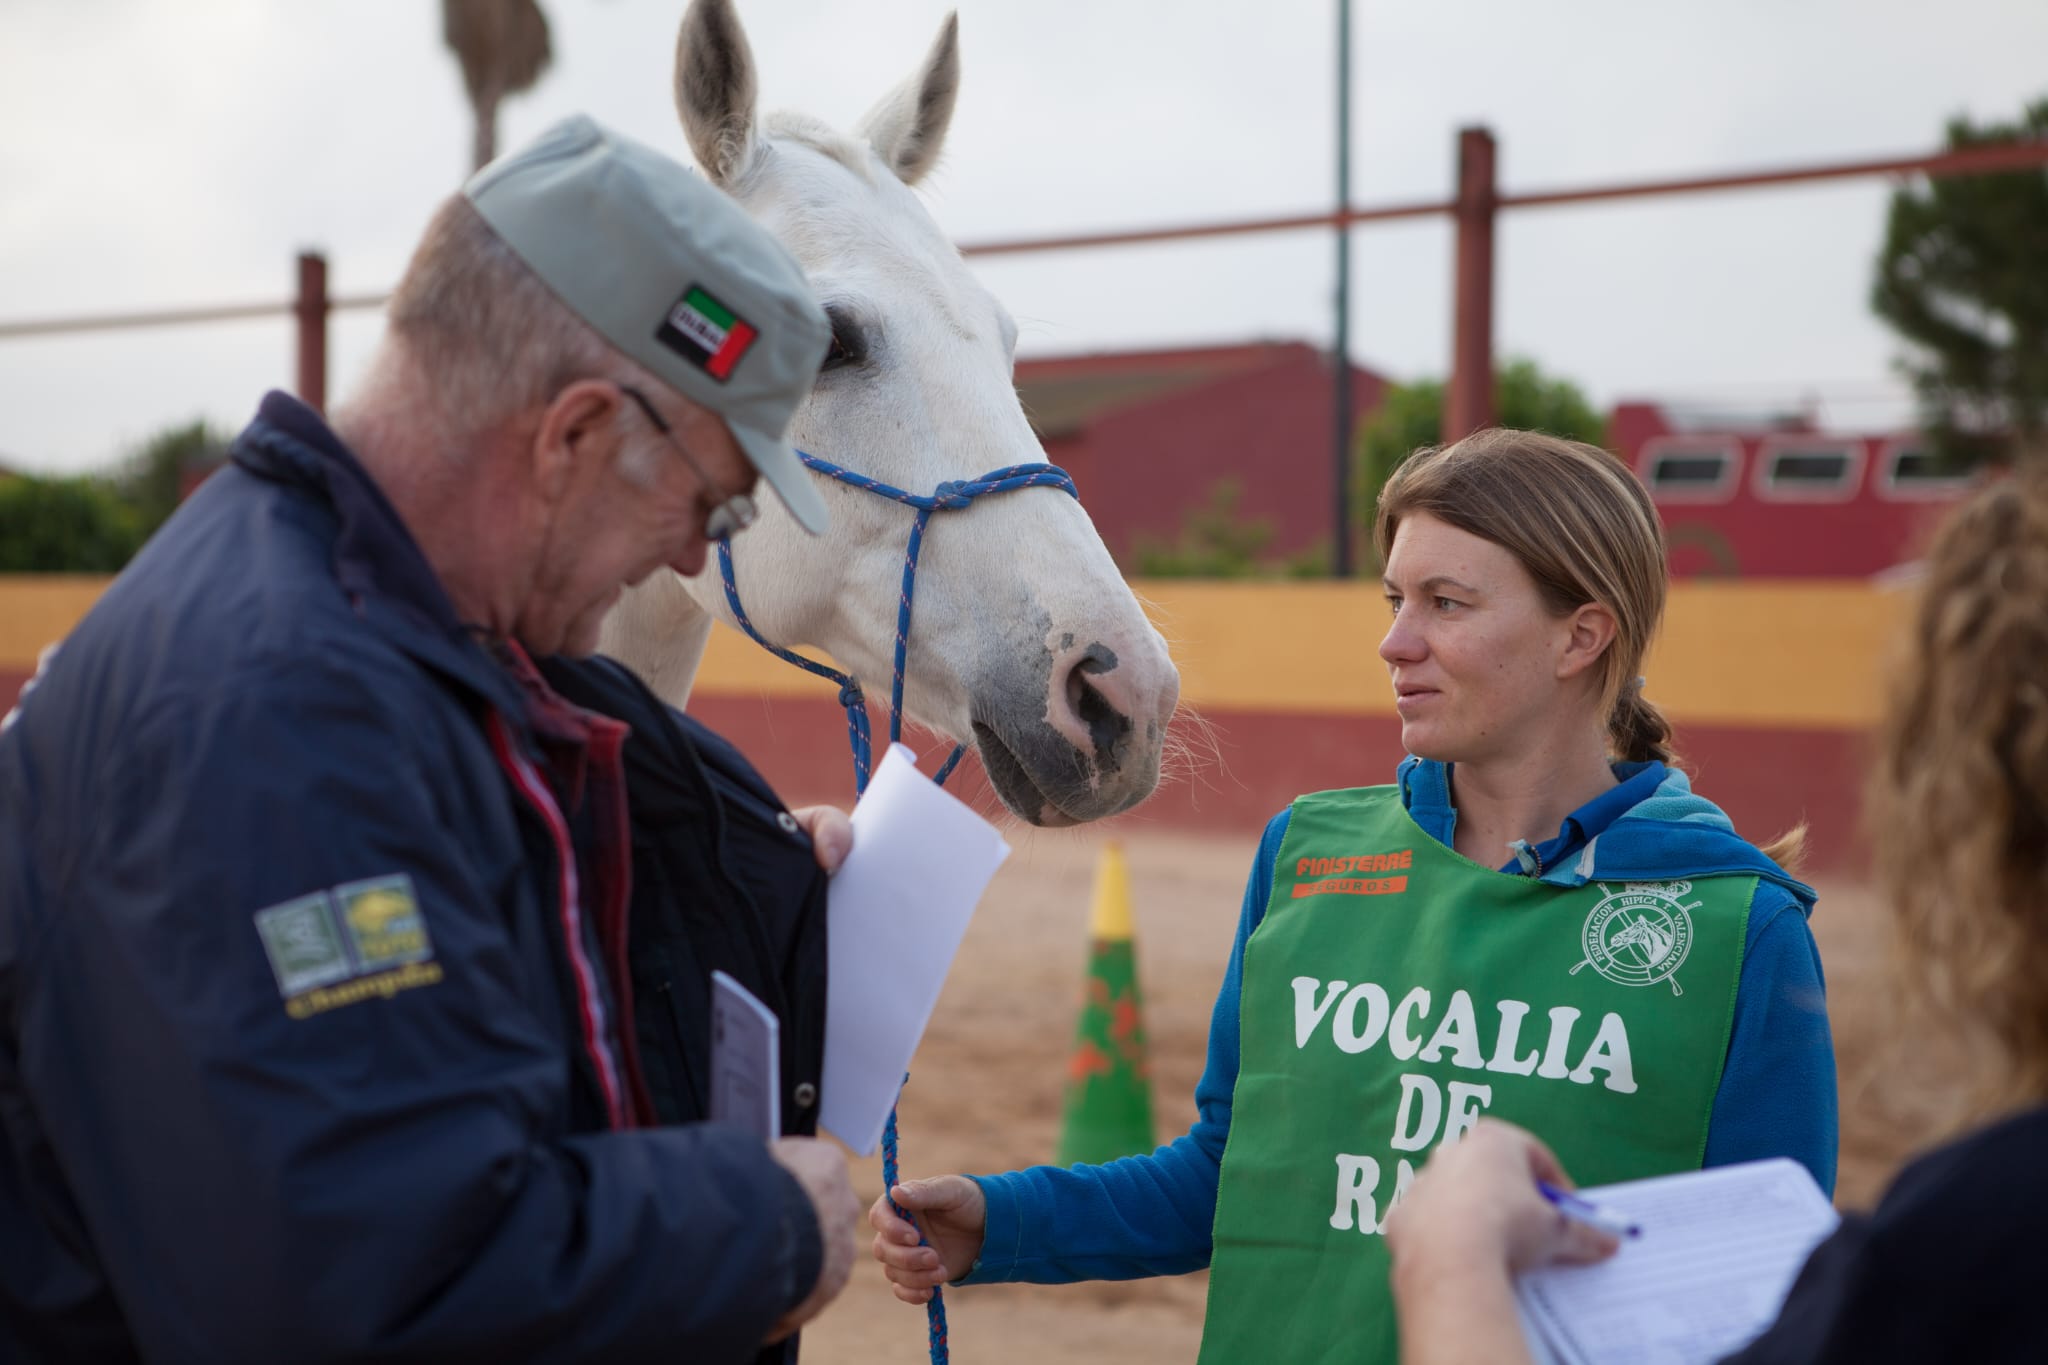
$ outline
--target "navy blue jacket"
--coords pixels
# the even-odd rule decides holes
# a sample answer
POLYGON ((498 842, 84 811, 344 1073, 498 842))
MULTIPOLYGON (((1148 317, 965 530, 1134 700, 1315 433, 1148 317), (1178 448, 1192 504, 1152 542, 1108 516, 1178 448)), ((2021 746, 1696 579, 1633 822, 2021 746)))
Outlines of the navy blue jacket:
MULTIPOLYGON (((809 1292, 819 1269, 818 1233, 806 1196, 757 1139, 722 1124, 652 1125, 691 1112, 672 1084, 657 1105, 626 1017, 652 1018, 650 1000, 626 1000, 623 795, 601 780, 626 728, 549 698, 530 668, 467 630, 377 486, 309 409, 272 394, 221 471, 155 537, 61 647, 0 741, 0 1361, 749 1360, 772 1322, 809 1292)), ((583 681, 616 692, 621 671, 585 664, 583 681)))
POLYGON ((1918 1157, 1897 1176, 1873 1212, 1847 1215, 1836 1232, 1816 1247, 1792 1286, 1773 1324, 1723 1365, 1923 1365, 1927 1362, 1967 1362, 1971 1365, 2035 1365, 2048 1358, 2048 1322, 2036 1297, 2048 1271, 2048 1251, 2039 1232, 2048 1210, 2048 1110, 2037 1104, 1918 1157))

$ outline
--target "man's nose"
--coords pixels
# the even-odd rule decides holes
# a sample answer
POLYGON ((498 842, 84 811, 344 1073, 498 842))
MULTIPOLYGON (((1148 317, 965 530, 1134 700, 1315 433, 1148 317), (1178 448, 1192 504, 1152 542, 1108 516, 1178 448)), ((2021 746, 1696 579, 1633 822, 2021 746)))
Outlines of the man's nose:
POLYGON ((693 534, 682 553, 670 561, 670 567, 685 578, 693 578, 703 571, 708 559, 709 544, 701 535, 693 534))

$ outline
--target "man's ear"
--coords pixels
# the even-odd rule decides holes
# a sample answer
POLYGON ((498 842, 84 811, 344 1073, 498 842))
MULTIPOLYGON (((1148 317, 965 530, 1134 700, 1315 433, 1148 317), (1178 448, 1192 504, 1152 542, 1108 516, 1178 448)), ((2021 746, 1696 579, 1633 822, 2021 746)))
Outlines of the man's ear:
POLYGON ((1566 621, 1566 643, 1558 659, 1557 674, 1561 680, 1574 677, 1595 666, 1612 644, 1618 632, 1618 624, 1614 615, 1605 605, 1594 602, 1579 606, 1566 621))
POLYGON ((578 380, 561 390, 544 409, 531 448, 533 487, 542 501, 552 506, 564 495, 578 466, 593 458, 609 460, 618 434, 620 395, 616 386, 599 379, 578 380))

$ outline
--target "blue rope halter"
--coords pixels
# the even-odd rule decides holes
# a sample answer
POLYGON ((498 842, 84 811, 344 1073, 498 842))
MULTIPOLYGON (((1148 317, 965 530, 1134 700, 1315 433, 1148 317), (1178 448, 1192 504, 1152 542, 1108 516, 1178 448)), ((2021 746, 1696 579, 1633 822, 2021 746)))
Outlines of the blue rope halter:
MULTIPOLYGON (((1078 492, 1069 474, 1054 465, 1042 463, 1007 466, 973 480, 941 482, 930 496, 910 493, 799 450, 797 455, 807 467, 836 480, 917 509, 905 557, 894 646, 889 735, 892 745, 900 738, 907 652, 916 577, 926 525, 934 511, 964 509, 981 496, 1032 487, 1055 487, 1078 499, 1078 492)), ((871 728, 865 696, 857 678, 773 643, 762 636, 746 614, 738 594, 729 538, 718 543, 718 556, 726 601, 737 623, 750 638, 776 656, 839 685, 839 701, 846 713, 858 797, 868 785, 871 768, 871 728)), ((883 1180, 892 1211, 915 1226, 915 1221, 892 1198, 899 1175, 896 1113, 892 1107, 883 1136, 883 1180)), ((943 1290, 935 1288, 928 1306, 928 1343, 932 1365, 946 1365, 949 1360, 943 1290)), ((964 755, 966 746, 958 744, 933 779, 942 786, 964 755)), ((929 1244, 920 1232, 920 1246, 929 1244)))

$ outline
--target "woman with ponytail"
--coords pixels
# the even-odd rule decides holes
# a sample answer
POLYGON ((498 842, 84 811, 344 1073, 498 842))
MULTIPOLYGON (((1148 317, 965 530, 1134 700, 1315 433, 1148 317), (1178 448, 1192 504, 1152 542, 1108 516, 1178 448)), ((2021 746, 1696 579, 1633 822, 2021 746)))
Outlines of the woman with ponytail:
POLYGON ((1796 1158, 1831 1190, 1837 1149, 1834 1071, 1819 962, 1807 924, 1814 893, 1792 877, 1801 831, 1758 849, 1672 765, 1671 728, 1645 691, 1642 660, 1663 616, 1667 585, 1663 533, 1646 490, 1610 453, 1535 433, 1494 429, 1411 457, 1382 491, 1374 528, 1391 620, 1381 645, 1408 754, 1389 785, 1303 795, 1266 827, 1215 1012, 1192 1131, 1152 1154, 1095 1166, 913 1181, 894 1192, 920 1219, 932 1245, 878 1201, 875 1251, 901 1298, 920 1303, 942 1281, 1117 1279, 1211 1268, 1202 1361, 1396 1361, 1398 1350, 1382 1225, 1428 1155, 1489 1115, 1540 1130, 1580 1181, 1603 1183, 1771 1156, 1796 1158))
MULTIPOLYGON (((1889 665, 1890 695, 1875 734, 1864 811, 1880 898, 1890 910, 1898 1006, 1962 1044, 1966 1104, 1950 1117, 1981 1124, 1908 1163, 1872 1211, 1848 1214, 1799 1271, 1774 1321, 1722 1365, 2033 1365, 2048 1360, 2048 1325, 2037 1300, 2048 1259, 2040 1231, 2048 1211, 2048 835, 2048 476, 2023 464, 2010 478, 1993 480, 1952 513, 1929 545, 1911 616, 1889 665)), ((1487 1122, 1424 1170, 1389 1230, 1406 1365, 1528 1365, 1531 1357, 1515 1312, 1511 1276, 1547 1263, 1595 1261, 1617 1249, 1613 1239, 1571 1222, 1537 1194, 1536 1177, 1564 1183, 1584 1173, 1545 1150, 1552 1133, 1487 1122)), ((1630 1343, 1598 1340, 1589 1344, 1609 1357, 1630 1343)))

